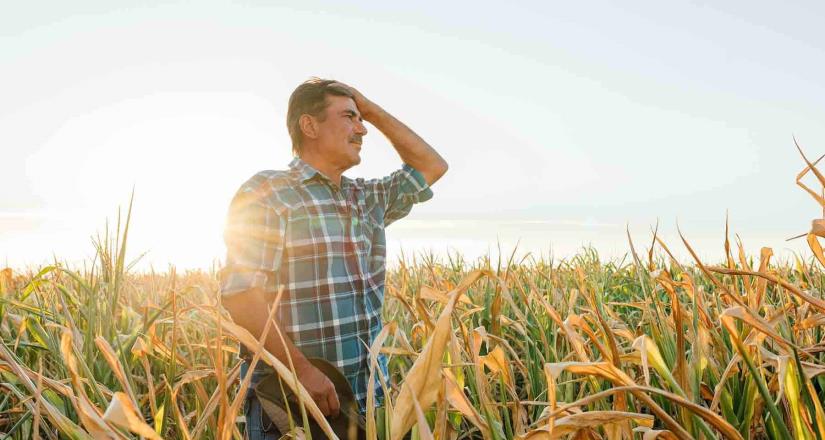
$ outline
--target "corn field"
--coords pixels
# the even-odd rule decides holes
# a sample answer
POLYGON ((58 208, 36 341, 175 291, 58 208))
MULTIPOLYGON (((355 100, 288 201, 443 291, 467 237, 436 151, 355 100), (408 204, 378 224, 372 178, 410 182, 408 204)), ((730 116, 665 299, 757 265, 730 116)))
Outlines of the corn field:
MULTIPOLYGON (((386 327, 370 347, 373 358, 382 350, 390 359, 390 377, 379 379, 386 393, 381 419, 370 409, 366 417, 368 439, 462 439, 746 439, 825 439, 825 271, 825 259, 817 237, 825 237, 825 222, 817 219, 806 236, 814 257, 780 265, 772 263, 772 250, 763 247, 758 257, 746 255, 741 242, 730 243, 727 230, 720 241, 721 258, 715 263, 699 261, 687 240, 667 244, 654 234, 641 246, 628 238, 628 262, 603 262, 592 249, 560 262, 534 258, 466 261, 459 255, 442 261, 426 256, 403 262, 387 273, 384 313, 386 327), (695 260, 681 263, 672 257, 669 246, 685 246, 695 260)), ((55 263, 34 273, 0 271, 0 438, 121 438, 242 439, 243 397, 249 384, 239 379, 238 343, 255 350, 260 341, 232 322, 220 306, 215 272, 133 273, 126 258, 129 214, 96 242, 97 256, 86 269, 72 270, 55 263)), ((825 208, 821 192, 802 183, 808 172, 825 188, 825 178, 803 154, 806 167, 796 178, 797 184, 825 208)), ((288 367, 266 352, 257 351, 256 361, 269 363, 284 377, 292 374, 288 367)), ((300 388, 308 418, 321 413, 300 388)), ((299 417, 289 438, 308 438, 299 417)))

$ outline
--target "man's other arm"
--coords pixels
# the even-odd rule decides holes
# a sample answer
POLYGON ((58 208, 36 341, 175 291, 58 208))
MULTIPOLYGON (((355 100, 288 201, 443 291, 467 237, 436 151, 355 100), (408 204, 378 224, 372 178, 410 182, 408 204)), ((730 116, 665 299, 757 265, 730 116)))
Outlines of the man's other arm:
MULTIPOLYGON (((256 175, 235 197, 230 205, 224 238, 227 246, 227 261, 221 277, 221 291, 222 305, 229 313, 233 321, 246 329, 259 340, 269 317, 268 311, 271 304, 266 298, 277 291, 279 281, 275 275, 282 262, 287 213, 285 209, 276 206, 278 202, 266 194, 266 176, 256 175), (263 192, 251 188, 264 188, 263 192)), ((307 390, 325 415, 337 414, 339 407, 336 391, 331 381, 309 362, 295 346, 276 321, 264 339, 264 348, 288 366, 291 359, 299 380, 307 390), (283 340, 278 334, 280 329, 283 340)))
MULTIPOLYGON (((289 367, 288 358, 292 360, 298 378, 318 405, 324 415, 337 415, 339 410, 339 403, 333 383, 321 372, 311 364, 301 352, 297 349, 278 323, 274 322, 269 331, 264 342, 264 348, 289 367), (284 341, 277 333, 279 329, 284 341)), ((266 300, 266 296, 262 288, 256 287, 248 290, 236 293, 222 298, 222 305, 228 311, 234 322, 247 330, 258 339, 263 332, 269 316, 268 307, 272 304, 266 300)))

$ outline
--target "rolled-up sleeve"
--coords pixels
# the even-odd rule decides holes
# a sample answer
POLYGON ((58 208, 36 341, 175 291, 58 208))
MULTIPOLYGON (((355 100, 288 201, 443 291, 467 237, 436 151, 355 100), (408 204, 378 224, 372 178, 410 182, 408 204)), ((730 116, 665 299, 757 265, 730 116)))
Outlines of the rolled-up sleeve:
POLYGON ((265 292, 275 292, 279 286, 277 276, 283 252, 286 223, 286 213, 277 207, 272 206, 250 191, 240 191, 233 200, 228 213, 224 238, 227 250, 226 264, 221 272, 220 289, 223 296, 233 295, 259 286, 265 292))
POLYGON ((429 200, 433 196, 433 192, 420 172, 408 164, 404 164, 402 168, 381 179, 374 179, 366 182, 368 196, 376 198, 376 204, 384 209, 384 222, 385 226, 408 215, 414 204, 429 200))

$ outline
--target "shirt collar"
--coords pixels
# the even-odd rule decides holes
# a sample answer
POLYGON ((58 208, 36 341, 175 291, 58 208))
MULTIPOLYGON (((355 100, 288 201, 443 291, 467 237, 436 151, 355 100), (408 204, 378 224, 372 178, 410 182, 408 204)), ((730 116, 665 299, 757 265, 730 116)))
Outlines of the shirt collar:
POLYGON ((296 172, 301 182, 303 183, 321 174, 320 172, 310 165, 308 164, 298 157, 294 157, 292 161, 289 164, 290 169, 296 172))
MULTIPOLYGON (((329 178, 304 161, 299 157, 294 157, 292 161, 289 164, 290 169, 297 173, 297 175, 301 183, 304 183, 314 178, 318 177, 328 182, 334 186, 334 185, 329 179, 329 178)), ((351 180, 345 176, 341 176, 341 189, 347 189, 351 183, 351 180)))

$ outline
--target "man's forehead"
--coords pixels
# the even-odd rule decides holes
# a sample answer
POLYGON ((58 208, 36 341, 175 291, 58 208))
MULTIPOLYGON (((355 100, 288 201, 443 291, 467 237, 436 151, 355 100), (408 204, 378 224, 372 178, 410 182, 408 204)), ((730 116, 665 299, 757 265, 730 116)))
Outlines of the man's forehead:
POLYGON ((340 96, 334 95, 332 96, 328 96, 329 104, 329 109, 338 112, 349 110, 360 114, 354 101, 352 98, 345 96, 340 96))

